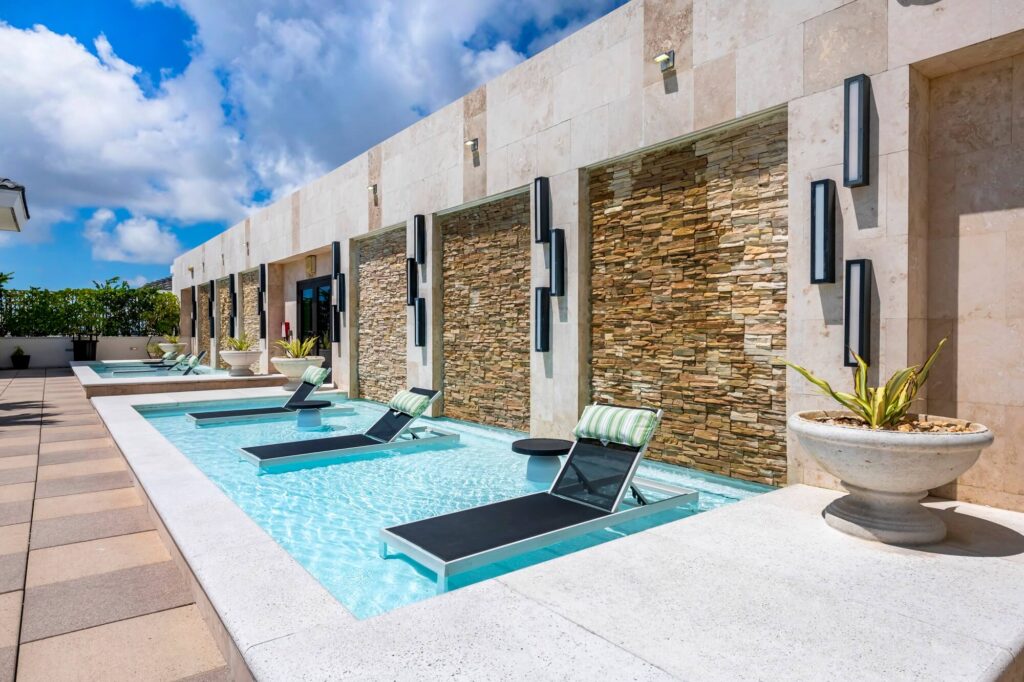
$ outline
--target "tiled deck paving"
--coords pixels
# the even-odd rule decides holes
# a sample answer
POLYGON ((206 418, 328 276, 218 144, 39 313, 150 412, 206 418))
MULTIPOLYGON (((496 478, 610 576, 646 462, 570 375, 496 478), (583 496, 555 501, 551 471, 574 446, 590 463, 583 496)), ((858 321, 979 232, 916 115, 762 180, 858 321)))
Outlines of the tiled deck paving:
POLYGON ((198 611, 186 582, 159 535, 124 460, 70 370, 0 371, 0 680, 30 680, 221 680, 229 677, 225 662, 198 611))

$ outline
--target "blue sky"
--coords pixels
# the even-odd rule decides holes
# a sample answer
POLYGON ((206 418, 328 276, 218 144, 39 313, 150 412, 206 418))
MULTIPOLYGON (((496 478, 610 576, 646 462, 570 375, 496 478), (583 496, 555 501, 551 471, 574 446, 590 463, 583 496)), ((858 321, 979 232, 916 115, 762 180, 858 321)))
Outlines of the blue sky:
POLYGON ((267 202, 294 190, 621 4, 626 0, 386 0, 325 3, 318 0, 248 0, 244 3, 201 0, 38 0, 0 4, 0 44, 6 45, 0 83, 0 175, 25 183, 33 219, 22 234, 0 236, 0 271, 15 273, 13 287, 81 287, 115 275, 138 283, 165 276, 174 255, 203 242, 267 202))

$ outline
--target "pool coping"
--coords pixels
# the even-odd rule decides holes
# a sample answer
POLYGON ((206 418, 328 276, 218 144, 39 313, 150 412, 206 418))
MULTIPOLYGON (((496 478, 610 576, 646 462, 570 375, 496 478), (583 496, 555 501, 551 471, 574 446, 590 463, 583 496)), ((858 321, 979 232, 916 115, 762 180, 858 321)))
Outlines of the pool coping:
MULTIPOLYGON (((101 377, 90 367, 88 362, 72 361, 70 367, 89 398, 119 395, 134 395, 156 393, 276 386, 283 386, 288 379, 282 374, 271 374, 233 377, 227 374, 193 374, 186 376, 174 376, 127 378, 114 379, 101 377)), ((114 365, 120 361, 103 361, 114 365)), ((134 361, 123 361, 127 364, 134 361)))
MULTIPOLYGON (((931 588, 922 594, 918 581, 880 596, 892 571, 920 561, 921 552, 885 547, 843 536, 821 522, 819 510, 839 493, 802 485, 781 489, 561 557, 359 621, 131 406, 281 395, 270 388, 94 398, 93 402, 126 459, 237 653, 235 676, 269 680, 353 677, 364 679, 451 677, 486 679, 533 676, 547 679, 557 669, 576 679, 626 675, 634 679, 679 679, 699 672, 708 679, 735 679, 754 676, 815 678, 860 666, 866 676, 896 677, 958 672, 973 679, 999 679, 1003 673, 1024 670, 1024 621, 1002 612, 1024 601, 1024 556, 984 558, 986 571, 979 572, 969 547, 959 555, 934 554, 921 566, 931 588), (851 587, 828 573, 835 564, 849 563, 863 585, 851 587), (942 620, 922 618, 930 610, 943 612, 942 620)), ((937 501, 936 506, 971 515, 1024 532, 1024 515, 957 502, 937 501)))

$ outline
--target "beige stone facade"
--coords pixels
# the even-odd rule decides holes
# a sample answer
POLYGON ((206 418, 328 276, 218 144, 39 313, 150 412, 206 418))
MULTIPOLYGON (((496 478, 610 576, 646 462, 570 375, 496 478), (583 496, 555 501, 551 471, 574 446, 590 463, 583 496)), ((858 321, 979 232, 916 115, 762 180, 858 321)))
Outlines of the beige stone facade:
POLYGON ((531 239, 529 194, 522 193, 438 218, 442 244, 444 414, 451 417, 528 432, 530 420, 529 394, 531 338, 530 315, 530 261, 531 239))
MULTIPOLYGON (((529 354, 529 428, 534 435, 567 437, 594 389, 627 395, 634 389, 591 384, 592 344, 598 360, 617 351, 594 344, 591 320, 591 225, 602 231, 604 217, 590 211, 590 184, 608 167, 662 154, 662 146, 697 149, 708 136, 727 135, 786 110, 785 177, 763 176, 764 183, 786 187, 786 282, 765 301, 785 291, 785 332, 744 332, 744 353, 769 351, 752 340, 770 336, 770 351, 806 365, 837 386, 849 386, 851 373, 843 365, 843 260, 868 257, 873 262, 872 381, 924 359, 936 334, 951 328, 958 343, 938 367, 931 405, 995 425, 1000 444, 955 488, 942 492, 1022 509, 1019 451, 1005 444, 1020 440, 1019 358, 1006 358, 1021 328, 1011 295, 986 303, 981 290, 1016 291, 1015 193, 1001 178, 1019 177, 1024 165, 1016 155, 1018 55, 1024 52, 1024 3, 1005 0, 914 2, 895 0, 633 0, 295 192, 282 196, 227 231, 177 258, 172 269, 176 291, 268 264, 268 343, 287 321, 295 329, 294 276, 306 255, 317 254, 320 275, 332 242, 340 242, 348 281, 359 280, 357 246, 370 232, 405 223, 405 249, 411 249, 413 214, 426 215, 430 246, 420 285, 427 304, 428 346, 412 345, 412 315, 391 318, 393 364, 368 364, 363 356, 357 285, 350 286, 343 340, 331 347, 335 383, 357 393, 364 366, 396 383, 443 387, 444 375, 441 218, 528 188, 537 176, 550 177, 552 226, 566 231, 568 295, 552 302, 551 351, 529 354), (871 78, 870 185, 843 188, 843 79, 862 72, 871 78), (838 282, 826 285, 809 283, 810 182, 826 178, 838 180, 838 282), (958 234, 933 220, 935 197, 955 196, 958 234), (956 311, 941 309, 951 293, 936 280, 938 272, 956 282, 956 311), (676 68, 663 74, 653 56, 673 49, 676 68), (476 138, 475 153, 463 143, 476 138)), ((713 410, 701 430, 721 440, 687 444, 694 464, 758 480, 838 486, 792 439, 787 439, 784 476, 776 452, 779 410, 777 373, 751 369, 740 374, 769 384, 763 393, 742 393, 727 420, 713 410), (723 462, 723 437, 740 450, 733 461, 723 462)), ((814 388, 791 372, 785 385, 784 413, 830 405, 814 388)), ((530 245, 530 288, 549 282, 545 244, 530 245)), ((726 344, 723 371, 743 365, 733 346, 726 344)), ((739 179, 763 161, 731 168, 739 179)), ((674 408, 666 424, 680 424, 685 415, 674 408)), ((624 336, 617 353, 635 352, 624 336)), ((719 162, 714 150, 706 154, 709 167, 719 162)), ((714 246, 729 255, 729 241, 714 246)))
POLYGON ((627 405, 659 405, 665 412, 663 424, 649 453, 653 457, 748 480, 777 484, 786 482, 785 369, 776 361, 785 354, 785 329, 787 230, 786 113, 781 111, 767 119, 597 169, 591 173, 589 201, 592 215, 592 395, 596 401, 627 405))
POLYGON ((398 391, 406 388, 405 345, 406 312, 405 297, 405 230, 390 230, 377 236, 360 241, 358 247, 358 385, 358 397, 387 402, 398 391))

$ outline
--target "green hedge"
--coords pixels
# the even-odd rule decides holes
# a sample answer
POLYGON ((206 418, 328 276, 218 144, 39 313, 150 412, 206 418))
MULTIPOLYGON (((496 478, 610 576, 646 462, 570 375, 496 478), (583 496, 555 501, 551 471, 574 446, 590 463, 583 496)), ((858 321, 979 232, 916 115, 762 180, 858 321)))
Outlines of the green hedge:
POLYGON ((0 336, 71 336, 81 334, 94 334, 106 336, 138 336, 174 334, 179 322, 179 302, 174 294, 151 288, 133 288, 116 277, 89 289, 66 289, 53 291, 37 288, 22 290, 4 289, 0 281, 0 336))

